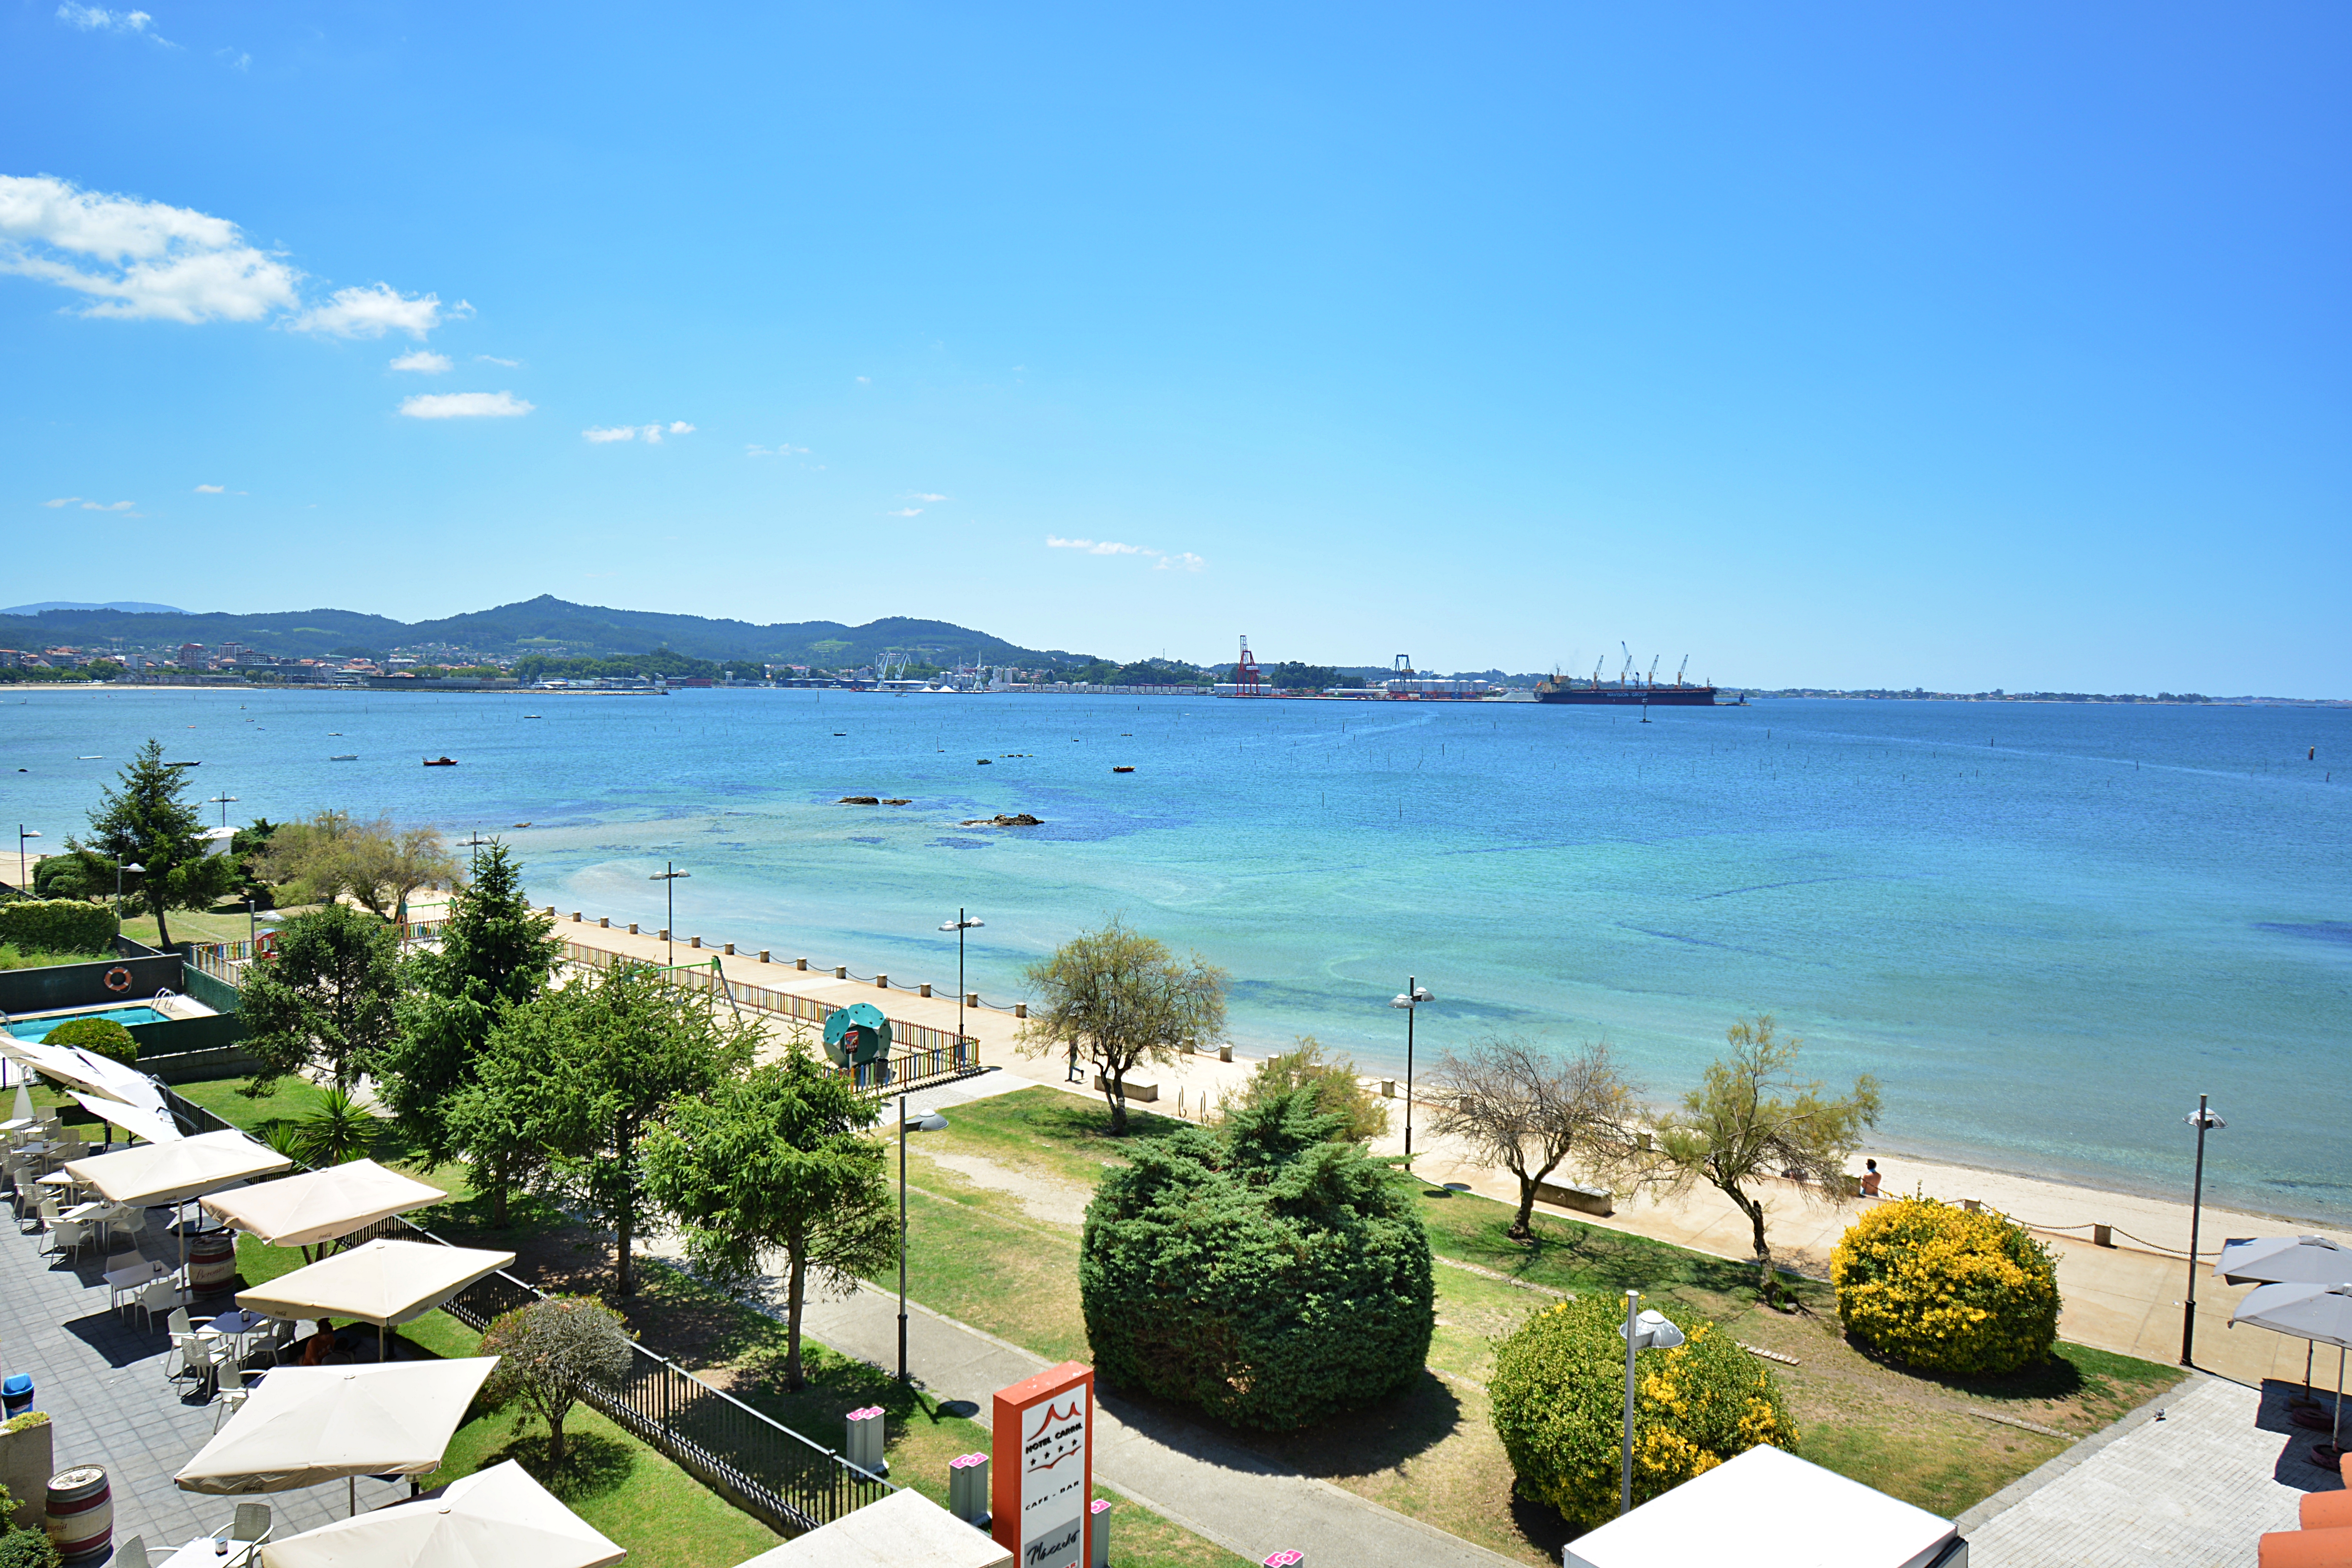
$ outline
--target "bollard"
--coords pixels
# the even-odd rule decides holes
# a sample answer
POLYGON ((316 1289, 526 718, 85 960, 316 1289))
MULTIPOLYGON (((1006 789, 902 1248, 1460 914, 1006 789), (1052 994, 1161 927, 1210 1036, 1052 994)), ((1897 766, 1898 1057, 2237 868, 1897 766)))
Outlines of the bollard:
POLYGON ((689 946, 695 949, 700 949, 703 944, 702 939, 698 935, 689 939, 689 946))
POLYGON ((571 914, 570 919, 572 923, 578 923, 582 921, 583 917, 581 911, 574 910, 571 914))
POLYGON ((983 1452, 960 1456, 950 1461, 949 1508, 953 1516, 967 1523, 977 1524, 988 1517, 991 1507, 989 1479, 990 1456, 983 1452))
POLYGON ((759 962, 763 964, 771 963, 771 950, 761 950, 759 953, 759 962))
POLYGON ((1088 1557, 1090 1568, 1108 1568, 1110 1524, 1108 1517, 1112 1506, 1108 1500, 1097 1499, 1091 1502, 1088 1557))
POLYGON ((932 988, 929 984, 922 984, 918 988, 919 995, 926 998, 931 997, 932 988))
POLYGON ((600 917, 598 923, 601 929, 609 929, 611 922, 609 917, 600 917))
POLYGON ((2115 1247, 2110 1225, 2095 1223, 2092 1228, 2094 1232, 2093 1242, 2095 1246, 2110 1248, 2115 1247))
POLYGON ((885 1412, 881 1406, 870 1406, 849 1411, 845 1417, 846 1437, 845 1456, 850 1463, 877 1476, 887 1472, 887 1462, 884 1458, 885 1412))
POLYGON ((1980 1200, 1973 1198, 1967 1198, 1962 1200, 1962 1207, 1969 1213, 1979 1213, 1981 1206, 1980 1200))
POLYGON ((735 944, 731 942, 724 944, 722 950, 724 954, 730 956, 735 955, 735 944))
POLYGON ((887 990, 890 987, 887 973, 877 974, 875 980, 875 984, 877 988, 887 990))
POLYGON ((1026 1004, 1015 1004, 1013 1008, 1013 1016, 1019 1019, 1027 1019, 1026 1004))
POLYGON ((801 957, 794 960, 794 967, 799 971, 805 972, 810 968, 809 960, 804 957, 801 957))
POLYGON ((666 942, 669 941, 671 934, 668 929, 665 928, 659 931, 657 939, 666 942))
POLYGON ((845 979, 849 976, 845 964, 834 967, 833 974, 837 979, 845 979))
POLYGON ((1391 1099, 1396 1098, 1396 1089, 1395 1079, 1381 1079, 1381 1093, 1383 1098, 1391 1099))
POLYGON ((1229 1063, 1233 1061, 1233 1047, 1229 1044, 1222 1044, 1218 1049, 1218 1058, 1221 1062, 1229 1063))
POLYGON ((627 927, 627 931, 629 934, 639 934, 639 927, 637 922, 630 922, 627 927))
POLYGON ((975 993, 969 993, 965 1000, 965 1005, 970 1008, 978 1008, 981 1005, 980 994, 975 993))

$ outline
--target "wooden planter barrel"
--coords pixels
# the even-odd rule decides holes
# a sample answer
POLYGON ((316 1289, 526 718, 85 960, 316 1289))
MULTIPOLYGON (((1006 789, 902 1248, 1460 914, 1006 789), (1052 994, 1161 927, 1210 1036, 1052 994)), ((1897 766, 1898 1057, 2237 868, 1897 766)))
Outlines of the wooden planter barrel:
POLYGON ((237 1275, 236 1240, 233 1232, 208 1232, 192 1238, 187 1248, 191 1294, 198 1299, 227 1292, 233 1286, 237 1275))
POLYGON ((46 1500, 46 1531, 62 1558, 68 1563, 96 1558, 110 1550, 112 1510, 109 1476, 101 1466, 82 1466, 58 1472, 49 1479, 46 1500))

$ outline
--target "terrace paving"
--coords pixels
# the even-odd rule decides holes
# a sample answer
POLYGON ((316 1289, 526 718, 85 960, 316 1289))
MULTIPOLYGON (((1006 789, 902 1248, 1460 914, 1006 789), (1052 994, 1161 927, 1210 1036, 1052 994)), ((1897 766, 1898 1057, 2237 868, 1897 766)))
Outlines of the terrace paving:
MULTIPOLYGON (((272 1508, 277 1539, 322 1525, 345 1511, 346 1489, 334 1485, 240 1500, 181 1491, 171 1478, 213 1435, 215 1413, 164 1372, 168 1342, 162 1317, 146 1329, 135 1309, 110 1310, 102 1269, 131 1262, 135 1249, 121 1247, 102 1265, 94 1247, 74 1258, 42 1256, 43 1236, 14 1227, 0 1238, 0 1363, 7 1373, 29 1373, 36 1384, 34 1407, 50 1415, 57 1469, 94 1463, 106 1468, 112 1496, 115 1543, 142 1535, 151 1550, 173 1548, 228 1525, 238 1500, 263 1501, 272 1508)), ((406 1483, 386 1484, 360 1479, 359 1505, 365 1508, 407 1495, 406 1483)), ((176 1241, 163 1236, 140 1248, 149 1256, 176 1263, 176 1241)), ((212 1316, 234 1304, 225 1296, 191 1306, 193 1316, 212 1316)), ((160 1230, 167 1211, 156 1211, 151 1228, 160 1230)))

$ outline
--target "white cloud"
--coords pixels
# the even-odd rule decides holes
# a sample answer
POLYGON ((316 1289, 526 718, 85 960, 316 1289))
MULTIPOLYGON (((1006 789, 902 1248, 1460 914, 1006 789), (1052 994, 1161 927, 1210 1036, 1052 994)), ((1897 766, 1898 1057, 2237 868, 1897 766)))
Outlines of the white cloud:
MULTIPOLYGON (((377 339, 389 331, 402 331, 420 341, 443 321, 444 312, 437 295, 427 294, 409 299, 382 281, 372 286, 352 287, 334 291, 326 304, 315 306, 297 316, 290 324, 297 330, 350 338, 377 339)), ((472 314, 471 305, 462 300, 446 313, 453 320, 472 314)))
POLYGON ((53 509, 61 508, 79 501, 83 498, 78 497, 62 497, 50 500, 42 503, 45 507, 53 509))
POLYGON ((207 484, 199 484, 194 489, 195 493, 217 495, 225 493, 225 487, 220 485, 207 484))
POLYGON ((871 385, 870 377, 860 375, 855 378, 856 384, 859 385, 871 385))
POLYGON ((499 365, 508 368, 520 368, 520 362, 485 354, 475 355, 477 362, 499 365))
POLYGON ((768 447, 756 444, 747 444, 746 455, 751 458, 772 457, 801 457, 809 455, 810 448, 793 446, 781 441, 775 447, 768 447))
POLYGON ((216 58, 226 60, 231 68, 240 71, 248 71, 251 61, 250 53, 225 47, 215 50, 216 58))
POLYGON ((1048 534, 1045 542, 1049 548, 1074 549, 1097 555, 1149 555, 1160 553, 1149 548, 1120 542, 1105 541, 1099 542, 1083 538, 1066 539, 1048 534))
POLYGON ((174 48, 179 47, 152 30, 152 16, 142 10, 111 11, 97 5, 60 4, 55 15, 58 20, 83 31, 106 31, 142 37, 162 47, 174 48))
POLYGON ((1181 552, 1171 555, 1164 556, 1155 563, 1155 570, 1179 570, 1196 573, 1202 570, 1205 563, 1203 558, 1188 552, 1181 552))
POLYGON ((689 423, 680 420, 672 422, 668 427, 669 433, 675 435, 693 433, 697 427, 689 423))
POLYGON ((236 224, 198 212, 134 197, 81 191, 68 182, 46 176, 0 176, 0 270, 30 277, 91 297, 82 314, 98 317, 170 320, 194 323, 214 320, 253 321, 299 306, 299 270, 245 241, 236 224))
POLYGON ((637 426, 591 427, 583 431, 584 439, 599 444, 636 440, 642 438, 646 444, 661 444, 666 433, 678 435, 693 433, 697 427, 686 421, 672 421, 666 426, 658 422, 637 426))
POLYGON ((936 493, 912 492, 902 498, 910 500, 929 503, 942 502, 950 499, 947 495, 936 493))
POLYGON ((405 416, 431 419, 516 416, 530 414, 536 405, 517 398, 509 391, 492 393, 477 392, 415 395, 404 399, 398 411, 405 416))
POLYGON ((389 362, 389 368, 394 371, 431 374, 445 374, 452 368, 453 362, 446 356, 425 350, 417 350, 399 356, 389 362))
POLYGON ((583 438, 591 442, 600 444, 635 440, 636 434, 635 426, 616 426, 613 427, 590 427, 582 432, 583 438))
POLYGON ((920 515, 924 509, 917 507, 909 507, 887 511, 882 515, 894 517, 909 518, 920 515))

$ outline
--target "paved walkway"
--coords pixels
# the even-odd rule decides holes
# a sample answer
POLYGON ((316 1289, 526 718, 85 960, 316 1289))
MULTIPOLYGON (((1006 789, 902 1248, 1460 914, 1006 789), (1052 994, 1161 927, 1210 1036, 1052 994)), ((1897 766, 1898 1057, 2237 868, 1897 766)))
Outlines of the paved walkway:
MULTIPOLYGON (((97 1463, 108 1470, 118 1544, 137 1534, 156 1557, 230 1523, 237 1500, 181 1491, 170 1479, 213 1435, 215 1412, 165 1372, 166 1331, 161 1316, 148 1329, 134 1310, 111 1310, 95 1250, 85 1250, 79 1261, 42 1257, 43 1237, 28 1230, 19 1234, 10 1208, 0 1238, 0 1370, 31 1374, 36 1384, 35 1408, 50 1414, 56 1468, 97 1463)), ((252 1499, 270 1505, 278 1539, 325 1524, 346 1511, 346 1489, 341 1483, 252 1499)), ((405 1482, 391 1485, 362 1479, 357 1485, 362 1509, 408 1495, 405 1482)), ((145 1244, 150 1255, 176 1262, 176 1243, 167 1237, 145 1244)), ((191 1308, 195 1316, 212 1316, 233 1304, 225 1298, 191 1308)), ((119 1268, 135 1255, 126 1247, 109 1260, 119 1268)), ((151 1229, 161 1227, 168 1211, 154 1211, 151 1229)))
POLYGON ((2260 1390, 2219 1378, 2200 1376, 2101 1435, 2078 1445, 1961 1518, 1976 1568, 2253 1568, 2262 1532, 2296 1528, 2298 1500, 2306 1491, 2341 1489, 2341 1478, 2308 1463, 2312 1436, 2286 1420, 2288 1384, 2275 1382, 2260 1390))
MULTIPOLYGON (((1135 1501, 1253 1563, 1288 1548, 1357 1568, 1492 1568, 1511 1560, 1370 1502, 1328 1482, 1297 1474, 1194 1427, 1137 1410, 1113 1394, 1099 1399, 1096 1450, 1097 1479, 1135 1501)), ((933 1394, 973 1402, 984 1425, 992 1412, 992 1394, 1051 1364, 1030 1352, 909 1303, 908 1367, 933 1394)), ((897 1361, 897 1300, 863 1286, 848 1300, 814 1302, 804 1310, 804 1333, 838 1351, 890 1368, 897 1361)))

